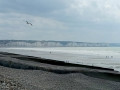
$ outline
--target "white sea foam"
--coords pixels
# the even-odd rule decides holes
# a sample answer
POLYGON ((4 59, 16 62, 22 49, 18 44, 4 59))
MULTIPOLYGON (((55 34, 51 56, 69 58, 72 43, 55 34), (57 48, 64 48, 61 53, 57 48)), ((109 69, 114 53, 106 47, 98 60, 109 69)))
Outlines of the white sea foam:
POLYGON ((70 62, 71 63, 83 64, 87 65, 91 65, 103 67, 112 68, 118 71, 120 71, 120 47, 53 47, 51 48, 4 48, 0 49, 2 51, 6 51, 8 52, 21 54, 26 55, 35 56, 45 58, 57 60, 70 62))

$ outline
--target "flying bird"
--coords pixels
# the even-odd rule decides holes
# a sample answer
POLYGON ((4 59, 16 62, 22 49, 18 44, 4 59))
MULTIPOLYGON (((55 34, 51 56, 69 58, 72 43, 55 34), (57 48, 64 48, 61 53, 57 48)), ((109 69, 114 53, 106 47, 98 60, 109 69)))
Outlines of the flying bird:
POLYGON ((26 23, 31 25, 32 27, 32 24, 27 21, 26 22, 26 23))

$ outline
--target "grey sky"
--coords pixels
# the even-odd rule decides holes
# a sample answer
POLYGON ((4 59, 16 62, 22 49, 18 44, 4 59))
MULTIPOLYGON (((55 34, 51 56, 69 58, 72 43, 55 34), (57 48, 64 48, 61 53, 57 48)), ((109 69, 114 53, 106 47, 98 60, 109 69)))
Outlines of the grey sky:
POLYGON ((116 42, 120 43, 120 1, 118 0, 0 0, 0 39, 7 39, 34 40, 58 40, 62 41, 62 40, 66 41, 70 41, 91 42, 116 42), (33 24, 33 26, 27 25, 25 21, 27 20, 33 24))

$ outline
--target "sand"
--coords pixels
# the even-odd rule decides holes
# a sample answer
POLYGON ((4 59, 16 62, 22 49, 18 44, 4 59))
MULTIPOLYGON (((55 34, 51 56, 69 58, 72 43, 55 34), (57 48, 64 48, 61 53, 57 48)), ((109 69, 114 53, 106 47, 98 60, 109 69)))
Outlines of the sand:
POLYGON ((120 73, 111 69, 96 67, 95 67, 80 65, 71 64, 58 61, 41 58, 35 57, 26 56, 22 55, 14 54, 10 53, 0 52, 0 90, 120 90, 120 73))

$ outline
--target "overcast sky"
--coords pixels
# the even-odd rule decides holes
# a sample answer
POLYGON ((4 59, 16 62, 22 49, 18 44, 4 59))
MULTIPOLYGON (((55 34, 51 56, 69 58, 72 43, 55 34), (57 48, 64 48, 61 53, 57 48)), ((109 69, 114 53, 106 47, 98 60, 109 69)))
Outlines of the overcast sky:
POLYGON ((116 42, 120 43, 120 0, 0 0, 0 39, 24 40, 50 40, 67 41, 71 41, 90 42, 116 42), (33 26, 26 24, 26 20, 31 23, 33 24, 33 26))

